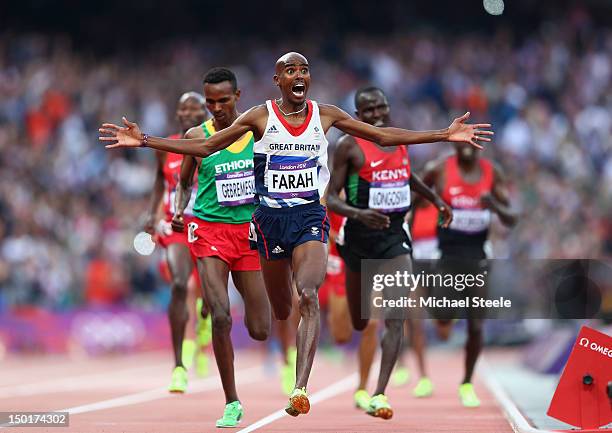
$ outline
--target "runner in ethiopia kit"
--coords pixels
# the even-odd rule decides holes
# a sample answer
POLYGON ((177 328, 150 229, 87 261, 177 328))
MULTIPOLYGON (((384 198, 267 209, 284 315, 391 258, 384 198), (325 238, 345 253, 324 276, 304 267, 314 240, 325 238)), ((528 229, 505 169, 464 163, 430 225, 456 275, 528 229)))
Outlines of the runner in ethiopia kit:
POLYGON ((296 385, 285 410, 292 416, 308 413, 310 405, 306 389, 319 337, 320 319, 317 291, 325 277, 327 253, 328 222, 325 209, 319 201, 325 190, 329 179, 326 132, 333 126, 348 134, 376 142, 384 146, 448 141, 466 142, 481 149, 479 142, 490 142, 490 124, 466 124, 469 113, 457 119, 447 128, 436 131, 412 131, 396 128, 379 128, 357 120, 333 105, 319 104, 306 98, 310 83, 310 68, 305 57, 292 51, 283 56, 276 62, 274 80, 281 93, 281 98, 252 108, 237 118, 231 126, 208 138, 204 137, 190 140, 172 140, 143 134, 138 126, 124 118, 122 127, 105 122, 99 130, 101 141, 109 142, 106 148, 129 147, 148 147, 198 156, 207 157, 227 147, 247 132, 252 132, 256 141, 254 148, 256 199, 258 206, 253 216, 251 228, 251 239, 257 243, 266 289, 277 319, 286 319, 291 312, 293 280, 298 291, 301 320, 297 335, 297 370, 296 385))
MULTIPOLYGON (((208 344, 210 340, 210 322, 206 308, 196 308, 199 281, 189 249, 186 235, 173 232, 169 224, 174 210, 174 196, 180 173, 180 168, 183 155, 159 151, 155 154, 157 158, 157 172, 151 198, 149 213, 145 225, 145 231, 155 235, 157 241, 166 251, 166 264, 171 284, 171 298, 168 310, 175 364, 169 391, 177 393, 185 392, 187 384, 187 369, 192 365, 194 357, 197 351, 196 364, 199 374, 203 375, 207 372, 208 358, 204 351, 197 348, 195 330, 196 315, 198 317, 198 343, 208 344), (164 219, 158 221, 158 210, 163 202, 164 219)), ((177 119, 184 134, 188 129, 203 122, 206 118, 204 99, 199 93, 189 92, 182 95, 179 101, 176 113, 177 119)), ((191 215, 191 207, 187 210, 187 215, 191 215)), ((182 137, 177 134, 170 138, 182 137)), ((204 305, 200 300, 199 305, 204 305)))
MULTIPOLYGON (((270 332, 271 311, 266 295, 257 252, 250 249, 249 241, 249 222, 254 209, 253 133, 247 132, 229 146, 199 161, 190 156, 184 158, 180 186, 177 192, 177 210, 173 219, 173 226, 178 230, 185 230, 183 213, 189 201, 193 176, 198 163, 198 190, 194 207, 194 217, 187 225, 188 235, 193 254, 197 257, 198 268, 204 285, 204 293, 211 312, 213 327, 212 337, 215 356, 226 399, 226 406, 222 417, 216 423, 216 427, 236 427, 243 416, 243 409, 237 394, 233 364, 234 354, 230 333, 232 322, 228 292, 228 279, 230 271, 237 290, 244 300, 245 312, 245 323, 251 337, 257 340, 265 340, 270 332)), ((212 68, 204 77, 204 93, 207 108, 214 117, 200 126, 191 129, 186 133, 187 138, 210 137, 231 125, 239 115, 236 107, 240 94, 234 73, 227 68, 212 68)))
MULTIPOLYGON (((519 217, 511 210, 505 179, 500 169, 469 146, 458 143, 455 147, 455 154, 427 165, 424 177, 426 183, 434 187, 453 208, 454 219, 448 228, 438 227, 438 238, 441 257, 438 273, 481 275, 486 269, 486 256, 483 245, 487 239, 492 213, 496 214, 504 225, 513 226, 519 217)), ((482 312, 467 308, 467 331, 465 373, 459 389, 459 395, 463 405, 467 407, 476 407, 480 405, 471 382, 474 368, 482 346, 482 312)), ((443 337, 448 337, 453 320, 444 313, 444 320, 439 321, 439 334, 443 337)), ((461 292, 454 290, 450 294, 470 292, 469 296, 486 296, 486 284, 480 288, 476 286, 461 292)))
MULTIPOLYGON (((405 146, 386 149, 375 143, 358 137, 347 135, 340 138, 334 157, 333 175, 328 194, 328 205, 331 210, 347 217, 343 230, 337 241, 339 251, 346 265, 346 289, 348 306, 354 329, 366 331, 361 342, 373 351, 360 350, 360 382, 354 397, 356 406, 362 408, 370 415, 387 419, 392 418, 393 412, 384 393, 398 355, 402 340, 403 319, 385 319, 385 332, 382 342, 382 353, 381 368, 376 389, 371 399, 365 388, 376 345, 375 323, 362 317, 362 296, 368 297, 371 292, 371 287, 361 287, 361 259, 386 259, 402 257, 402 267, 410 272, 411 268, 410 255, 411 251, 410 238, 404 220, 411 203, 411 186, 418 193, 442 209, 450 222, 451 215, 450 208, 415 175, 411 173, 408 153, 405 146), (346 194, 346 200, 340 199, 339 194, 343 188, 346 194)), ((356 114, 361 121, 380 127, 387 127, 390 123, 390 111, 387 99, 383 91, 375 87, 367 87, 357 91, 355 97, 356 114)), ((424 348, 420 346, 421 351, 418 355, 422 362, 424 348)))

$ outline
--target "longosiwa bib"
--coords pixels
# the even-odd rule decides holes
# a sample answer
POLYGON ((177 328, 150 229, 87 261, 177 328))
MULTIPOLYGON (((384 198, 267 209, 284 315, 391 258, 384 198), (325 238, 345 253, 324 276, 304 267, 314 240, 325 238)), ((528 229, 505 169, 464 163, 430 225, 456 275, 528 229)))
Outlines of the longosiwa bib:
POLYGON ((364 163, 359 171, 348 176, 345 187, 348 203, 355 207, 374 209, 384 213, 398 213, 405 214, 410 208, 410 178, 411 172, 408 154, 405 146, 397 146, 394 151, 387 152, 379 148, 375 143, 355 137, 357 143, 364 155, 364 163))
POLYGON ((296 206, 316 202, 323 196, 329 179, 329 172, 327 166, 327 143, 320 118, 318 104, 313 101, 307 100, 308 114, 302 126, 294 128, 286 121, 275 102, 267 100, 268 118, 265 132, 261 139, 254 144, 256 200, 262 205, 275 208, 296 206))
MULTIPOLYGON (((194 216, 207 221, 238 224, 249 222, 254 209, 255 184, 253 166, 253 134, 248 132, 227 148, 217 152, 202 160, 198 171, 198 192, 194 207, 194 216)), ((201 125, 205 136, 209 137, 215 133, 213 120, 212 119, 201 125)))

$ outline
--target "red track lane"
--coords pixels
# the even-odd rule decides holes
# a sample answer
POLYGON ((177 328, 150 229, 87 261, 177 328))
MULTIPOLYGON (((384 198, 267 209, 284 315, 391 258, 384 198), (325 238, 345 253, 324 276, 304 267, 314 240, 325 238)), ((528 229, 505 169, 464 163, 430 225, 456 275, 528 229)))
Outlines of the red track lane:
MULTIPOLYGON (((47 433, 198 433, 220 431, 214 428, 214 422, 223 412, 224 400, 216 370, 211 369, 212 379, 193 380, 191 384, 204 390, 183 395, 166 395, 162 388, 167 385, 171 369, 169 354, 157 353, 77 361, 55 359, 47 363, 45 358, 9 359, 0 363, 0 411, 34 411, 66 409, 130 395, 118 401, 120 406, 70 415, 70 428, 11 428, 6 432, 47 433), (130 404, 135 394, 147 401, 130 404), (28 394, 23 396, 11 395, 11 384, 16 393, 28 394), (65 390, 61 392, 54 391, 55 384, 65 390)), ((429 369, 436 388, 434 397, 423 400, 414 399, 410 393, 411 385, 400 389, 389 388, 388 395, 395 412, 394 418, 388 421, 372 418, 353 408, 352 402, 353 386, 337 395, 313 405, 309 414, 296 419, 286 416, 256 430, 260 432, 352 432, 408 432, 412 433, 453 432, 512 433, 510 427, 484 387, 477 382, 477 389, 484 405, 477 409, 465 409, 459 403, 456 393, 461 373, 463 355, 459 352, 434 351, 429 357, 429 369)), ((281 394, 279 381, 275 374, 265 373, 264 363, 270 361, 259 353, 247 351, 236 354, 239 395, 245 409, 245 417, 238 431, 283 408, 287 398, 281 394)), ((321 353, 317 355, 309 387, 310 394, 329 387, 355 372, 356 364, 353 354, 346 354, 342 362, 332 360, 321 353)), ((371 384, 377 375, 377 371, 372 373, 371 384)))

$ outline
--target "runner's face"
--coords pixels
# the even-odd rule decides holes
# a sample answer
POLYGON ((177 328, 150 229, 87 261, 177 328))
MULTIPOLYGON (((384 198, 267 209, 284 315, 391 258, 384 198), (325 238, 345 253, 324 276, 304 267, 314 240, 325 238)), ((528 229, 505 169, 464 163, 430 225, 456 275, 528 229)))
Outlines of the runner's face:
POLYGON ((471 162, 475 161, 478 157, 478 152, 475 147, 467 143, 462 142, 460 143, 456 143, 454 144, 457 155, 459 160, 465 162, 471 162))
POLYGON ((178 120, 182 131, 186 131, 193 127, 200 125, 206 120, 206 113, 202 104, 196 98, 189 98, 184 101, 179 103, 176 114, 178 120))
POLYGON ((388 126, 390 121, 390 108, 386 97, 380 92, 362 94, 359 100, 356 114, 361 121, 379 127, 384 126, 388 126))
POLYGON ((284 101, 287 101, 293 104, 298 105, 302 104, 306 99, 307 92, 309 88, 310 80, 309 64, 300 61, 289 59, 280 72, 275 77, 275 83, 279 86, 284 101))
POLYGON ((219 83, 205 83, 204 88, 204 94, 206 103, 206 107, 220 125, 228 125, 232 123, 236 114, 236 104, 240 96, 240 89, 234 91, 232 84, 228 81, 224 81, 219 83))

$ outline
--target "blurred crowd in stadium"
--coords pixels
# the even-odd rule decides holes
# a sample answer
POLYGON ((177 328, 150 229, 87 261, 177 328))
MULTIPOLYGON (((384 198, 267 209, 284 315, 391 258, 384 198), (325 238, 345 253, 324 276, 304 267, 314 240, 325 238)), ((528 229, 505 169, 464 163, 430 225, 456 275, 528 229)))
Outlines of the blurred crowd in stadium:
MULTIPOLYGON (((142 129, 152 135, 177 133, 173 116, 177 98, 184 91, 201 89, 200 79, 211 66, 226 65, 236 70, 243 93, 239 105, 243 110, 277 95, 271 79, 274 63, 280 54, 296 47, 308 57, 313 71, 310 98, 339 105, 352 114, 352 92, 366 84, 378 85, 389 93, 394 125, 414 129, 435 129, 447 126, 451 117, 471 110, 473 120, 493 122, 497 137, 485 154, 499 162, 511 182, 513 203, 525 216, 510 235, 496 225, 492 242, 497 257, 542 258, 599 258, 612 254, 612 29, 594 28, 587 13, 577 12, 558 22, 548 22, 519 39, 509 29, 492 34, 466 34, 456 38, 432 31, 378 38, 356 36, 332 43, 267 44, 243 41, 216 48, 207 42, 177 41, 156 46, 135 59, 126 54, 108 59, 72 49, 69 38, 28 35, 0 37, 0 310, 33 303, 57 310, 85 303, 120 303, 125 301, 158 306, 164 284, 158 277, 157 260, 135 255, 131 241, 140 228, 154 174, 153 151, 107 152, 97 139, 97 128, 102 120, 119 120, 122 113, 139 122, 142 129)), ((451 146, 430 145, 410 148, 412 164, 417 170, 451 146)))

